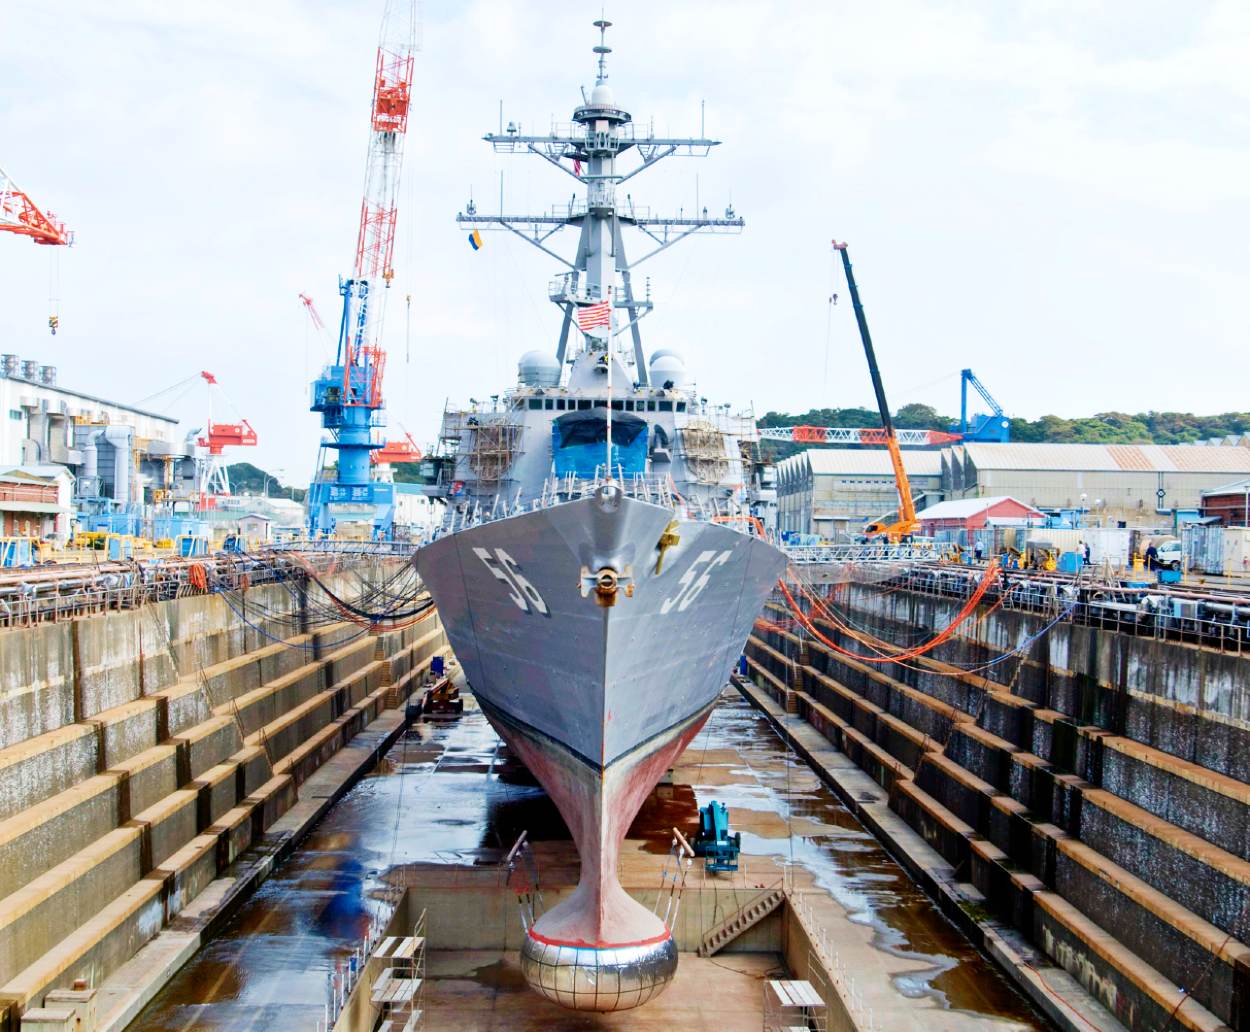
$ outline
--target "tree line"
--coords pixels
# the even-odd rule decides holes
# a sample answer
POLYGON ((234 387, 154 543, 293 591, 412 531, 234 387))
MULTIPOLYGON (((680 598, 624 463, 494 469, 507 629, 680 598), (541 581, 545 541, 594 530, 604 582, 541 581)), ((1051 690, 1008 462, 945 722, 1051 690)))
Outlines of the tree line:
MULTIPOLYGON (((1106 412, 1087 417, 1067 418, 1047 414, 1035 420, 1016 417, 1010 418, 1012 442, 1148 444, 1170 445, 1190 443, 1209 438, 1250 431, 1250 412, 1233 412, 1207 416, 1176 412, 1154 412, 1138 413, 1106 412)), ((816 408, 799 414, 768 412, 759 421, 760 426, 786 426, 877 427, 882 422, 873 408, 816 408)), ((941 414, 931 405, 913 403, 900 407, 894 414, 895 425, 901 429, 957 430, 957 419, 941 414)), ((811 445, 794 445, 783 442, 761 442, 766 455, 777 459, 786 457, 811 445)))

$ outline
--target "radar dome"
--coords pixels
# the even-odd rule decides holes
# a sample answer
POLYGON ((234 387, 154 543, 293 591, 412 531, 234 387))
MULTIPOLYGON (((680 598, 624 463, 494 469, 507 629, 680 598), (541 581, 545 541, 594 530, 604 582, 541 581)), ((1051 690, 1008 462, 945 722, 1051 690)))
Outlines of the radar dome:
POLYGON ((560 365, 555 356, 540 350, 534 350, 525 353, 520 359, 518 365, 518 379, 522 385, 533 387, 551 387, 558 386, 560 379, 560 365))
POLYGON ((658 353, 653 355, 649 367, 649 379, 652 386, 661 388, 670 383, 674 387, 679 388, 688 386, 690 382, 690 376, 681 357, 671 353, 665 354, 658 353))
POLYGON ((661 348, 653 352, 650 357, 650 362, 654 362, 658 359, 664 357, 671 357, 675 358, 680 362, 684 364, 684 359, 681 353, 675 349, 667 348, 661 348))
POLYGON ((610 108, 615 106, 613 90, 605 83, 599 83, 593 88, 590 98, 590 105, 594 107, 606 107, 610 108))

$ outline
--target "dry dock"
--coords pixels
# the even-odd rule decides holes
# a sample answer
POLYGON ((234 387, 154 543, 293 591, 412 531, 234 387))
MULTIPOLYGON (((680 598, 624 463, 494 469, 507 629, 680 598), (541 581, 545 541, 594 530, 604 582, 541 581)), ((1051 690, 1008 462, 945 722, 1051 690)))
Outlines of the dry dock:
POLYGON ((906 1020, 933 1029, 1017 1029, 1046 1027, 1005 977, 960 934, 742 697, 730 690, 706 729, 650 798, 630 831, 622 863, 623 884, 645 902, 655 898, 674 823, 691 831, 697 804, 724 799, 745 845, 740 873, 706 876, 694 867, 683 900, 677 931, 682 951, 678 981, 658 1000, 637 1011, 595 1017, 563 1011, 525 989, 515 954, 521 931, 517 901, 498 869, 503 854, 523 829, 535 840, 543 894, 548 906, 576 882, 577 858, 560 817, 526 771, 509 756, 473 704, 459 722, 418 725, 396 742, 375 771, 352 790, 295 853, 143 1013, 132 1029, 309 1029, 322 1014, 328 974, 363 938, 366 924, 399 885, 406 890, 399 927, 426 909, 429 941, 425 1003, 428 1028, 476 1030, 622 1028, 760 1029, 765 978, 810 963, 815 952, 803 925, 818 929, 859 1002, 855 1026, 843 1014, 832 1028, 894 1028, 906 1020), (781 906, 708 959, 694 953, 704 938, 745 904, 782 881, 787 869, 795 906, 781 906))
MULTIPOLYGON (((41 588, 0 633, 0 1032, 79 980, 94 997, 98 1029, 314 1029, 368 934, 426 924, 423 1013, 427 1029, 761 1028, 766 982, 783 974, 809 980, 828 1003, 830 1029, 1248 1029, 1246 915, 1250 910, 1250 729, 1245 628, 1200 634, 1186 622, 1095 617, 1022 593, 987 603, 935 649, 904 661, 866 663, 853 654, 877 641, 921 642, 952 622, 963 606, 956 572, 916 567, 899 580, 839 586, 805 627, 775 603, 764 611, 747 648, 749 678, 735 679, 708 725, 644 804, 621 852, 621 884, 647 906, 657 903, 674 826, 692 836, 699 806, 720 799, 744 842, 739 872, 714 876, 690 869, 673 929, 682 955, 677 983, 641 1010, 597 1017, 560 1010, 524 988, 517 962, 522 917, 503 859, 522 831, 530 837, 545 907, 572 890, 578 857, 554 806, 494 734, 471 699, 463 718, 405 729, 404 701, 447 645, 435 611, 418 607, 387 630, 346 619, 341 599, 394 582, 396 559, 363 556, 318 558, 319 582, 295 564, 251 572, 223 566, 207 586, 168 566, 154 579, 87 595, 41 588)), ((373 1027, 367 994, 352 996, 339 1028, 373 1027)))

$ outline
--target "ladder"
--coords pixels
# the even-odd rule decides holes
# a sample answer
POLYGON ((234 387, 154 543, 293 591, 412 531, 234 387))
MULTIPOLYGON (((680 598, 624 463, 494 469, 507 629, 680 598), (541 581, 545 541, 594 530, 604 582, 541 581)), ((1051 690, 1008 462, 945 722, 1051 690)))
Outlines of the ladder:
POLYGON ((780 884, 755 895, 736 911, 706 933, 696 952, 701 957, 710 957, 779 908, 785 900, 786 896, 784 889, 780 884))

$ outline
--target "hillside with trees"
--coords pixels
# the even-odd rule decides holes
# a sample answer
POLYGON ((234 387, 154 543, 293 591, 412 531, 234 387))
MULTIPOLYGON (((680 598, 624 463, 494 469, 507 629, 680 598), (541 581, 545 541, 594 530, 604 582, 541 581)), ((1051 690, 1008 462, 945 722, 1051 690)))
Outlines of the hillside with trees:
POLYGON ((303 502, 307 489, 281 484, 277 477, 248 462, 240 462, 228 465, 227 472, 232 489, 236 494, 269 495, 276 497, 283 497, 303 502))
MULTIPOLYGON (((1070 419, 1048 414, 1033 421, 1019 417, 1011 418, 1011 438, 1012 442, 1147 444, 1168 445, 1190 443, 1209 438, 1250 431, 1250 412, 1233 412, 1207 416, 1174 412, 1153 412, 1130 414, 1119 412, 1106 412, 1070 419)), ((792 426, 873 427, 881 425, 875 410, 863 408, 821 408, 794 415, 769 411, 759 421, 761 426, 792 426)), ((939 413, 932 406, 915 403, 900 407, 894 415, 897 428, 946 430, 956 426, 957 419, 939 413)), ((798 446, 776 442, 762 442, 768 453, 781 459, 811 445, 798 446)))

